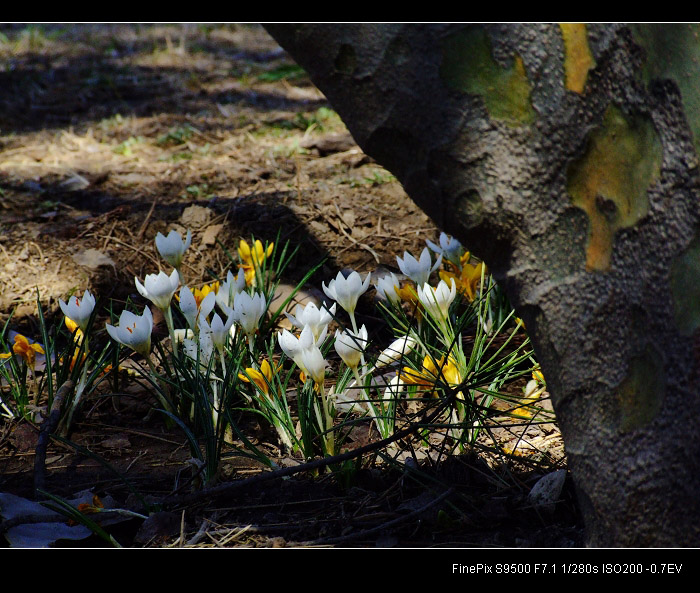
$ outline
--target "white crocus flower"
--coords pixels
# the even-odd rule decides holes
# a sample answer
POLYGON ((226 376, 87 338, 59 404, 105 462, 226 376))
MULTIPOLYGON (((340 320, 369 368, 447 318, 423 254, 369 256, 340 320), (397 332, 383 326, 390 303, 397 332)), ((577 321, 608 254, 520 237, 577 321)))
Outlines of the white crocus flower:
POLYGON ((328 286, 322 283, 323 290, 328 297, 336 301, 349 314, 353 315, 359 298, 369 287, 372 274, 368 273, 363 283, 359 273, 352 271, 346 279, 341 272, 338 272, 337 277, 329 282, 328 286))
POLYGON ((196 327, 196 323, 199 310, 196 301, 190 288, 184 285, 180 290, 179 297, 180 297, 179 302, 180 309, 187 322, 188 326, 193 329, 196 327))
POLYGON ((76 323, 84 334, 87 330, 87 326, 95 306, 95 297, 86 289, 81 300, 74 296, 70 297, 67 304, 63 300, 59 300, 60 307, 65 316, 76 323))
POLYGON ((187 322, 189 327, 194 330, 197 326, 200 320, 206 320, 208 316, 214 308, 216 300, 215 292, 208 293, 198 306, 195 298, 189 287, 183 286, 179 292, 180 300, 180 309, 187 322))
POLYGON ((329 310, 324 309, 326 308, 319 309, 314 302, 310 302, 304 307, 297 305, 295 311, 296 315, 284 313, 293 325, 301 329, 309 327, 313 335, 316 342, 318 342, 319 338, 333 318, 336 310, 335 302, 329 310))
POLYGON ((194 338, 194 333, 192 329, 174 329, 174 337, 177 344, 182 344, 185 339, 190 339, 194 338))
POLYGON ((426 242, 427 246, 437 254, 441 254, 445 258, 459 267, 460 265, 460 258, 464 249, 461 243, 456 239, 443 232, 441 232, 439 240, 440 244, 439 246, 427 239, 426 242))
POLYGON ((291 359, 299 366, 301 362, 301 349, 299 339, 286 329, 285 329, 278 333, 278 342, 281 348, 287 357, 291 359))
POLYGON ((184 253, 191 244, 191 231, 188 230, 184 244, 180 234, 176 230, 171 230, 167 237, 159 232, 156 236, 155 241, 157 249, 162 258, 175 268, 179 269, 183 259, 184 253))
POLYGON ((240 325, 244 332, 249 338, 254 334, 258 327, 260 321, 267 309, 266 299, 262 293, 255 293, 252 297, 246 292, 242 292, 235 295, 234 299, 232 316, 234 321, 240 325))
POLYGON ((388 300, 388 301, 394 305, 400 304, 401 299, 397 292, 400 287, 400 283, 396 275, 392 272, 382 277, 378 280, 376 285, 377 293, 388 300))
POLYGON ((442 260, 442 255, 439 255, 435 264, 431 266, 431 256, 427 247, 423 249, 418 261, 409 253, 405 250, 403 259, 397 256, 397 262, 401 272, 415 282, 418 287, 428 282, 430 274, 438 268, 442 260))
POLYGON ((200 367, 204 369, 208 368, 214 349, 214 344, 211 329, 205 321, 200 323, 199 328, 199 339, 185 339, 183 343, 184 353, 195 362, 199 356, 200 367))
POLYGON ((380 368, 399 361, 417 346, 417 341, 413 338, 409 336, 404 336, 404 337, 396 339, 390 346, 383 350, 376 361, 375 368, 380 368))
POLYGON ((223 352, 227 340, 234 321, 233 316, 229 315, 226 322, 224 323, 220 316, 215 313, 210 327, 213 343, 219 352, 223 352))
POLYGON ((230 307, 233 303, 234 296, 244 291, 246 286, 244 269, 240 269, 236 277, 234 277, 233 273, 229 270, 227 274, 227 279, 221 284, 216 296, 216 302, 221 307, 230 307))
MULTIPOLYGON (((233 309, 230 307, 222 304, 220 306, 227 320, 226 324, 228 327, 228 321, 230 320, 234 322, 235 320, 233 316, 233 309)), ((235 322, 231 323, 229 330, 229 334, 232 340, 235 338, 236 330, 235 322)))
POLYGON ((333 404, 336 410, 341 413, 362 412, 367 412, 367 402, 357 399, 357 389, 346 389, 344 392, 333 394, 333 404))
POLYGON ((316 340, 310 327, 305 327, 302 331, 299 338, 295 337, 292 333, 285 329, 281 332, 278 332, 278 341, 286 356, 291 359, 299 366, 303 368, 301 361, 301 354, 303 350, 310 349, 318 346, 318 344, 323 342, 326 336, 327 328, 324 328, 318 340, 316 340))
MULTIPOLYGON (((286 356, 294 361, 297 366, 302 370, 307 377, 311 377, 318 385, 322 385, 325 375, 325 368, 326 362, 309 327, 305 327, 298 339, 290 332, 286 329, 278 333, 278 341, 286 356)), ((321 342, 325 337, 326 329, 322 333, 321 342)))
POLYGON ((161 271, 157 274, 151 274, 147 275, 143 286, 137 277, 135 282, 138 292, 143 296, 151 301, 156 307, 165 312, 169 308, 172 297, 179 285, 179 276, 177 270, 174 270, 170 276, 161 271))
POLYGON ((322 386, 325 379, 326 362, 319 348, 315 345, 311 347, 302 349, 300 354, 301 364, 299 365, 302 369, 307 378, 309 377, 313 379, 314 383, 319 386, 322 386))
POLYGON ((216 294, 210 291, 204 298, 201 302, 199 306, 199 318, 206 320, 211 312, 212 312, 216 303, 216 294))
POLYGON ((400 374, 397 374, 393 376, 387 385, 384 391, 384 399, 388 401, 394 400, 399 398, 400 394, 405 390, 405 384, 402 379, 400 374))
POLYGON ((355 372, 362 359, 363 351, 366 347, 368 340, 368 333, 364 324, 356 334, 347 329, 341 333, 337 329, 335 333, 335 341, 334 346, 336 351, 346 365, 355 372))
POLYGON ((456 287, 454 278, 451 278, 451 289, 444 280, 441 280, 436 289, 426 283, 422 286, 418 286, 417 290, 418 298, 425 309, 435 320, 442 321, 448 319, 449 309, 456 296, 456 287))
POLYGON ((153 320, 151 312, 147 305, 142 316, 138 316, 126 310, 121 313, 117 328, 107 323, 106 328, 110 336, 116 341, 132 349, 145 357, 149 357, 151 346, 151 336, 153 325, 153 320))
POLYGON ((355 315, 355 311, 359 297, 366 292, 370 285, 371 275, 369 272, 363 282, 359 273, 352 271, 346 279, 340 271, 336 278, 330 281, 327 287, 324 282, 322 286, 326 295, 334 300, 349 314, 354 332, 358 331, 355 315))
POLYGON ((490 311, 485 318, 479 315, 479 320, 483 329, 485 334, 488 335, 490 334, 493 328, 493 320, 490 311))

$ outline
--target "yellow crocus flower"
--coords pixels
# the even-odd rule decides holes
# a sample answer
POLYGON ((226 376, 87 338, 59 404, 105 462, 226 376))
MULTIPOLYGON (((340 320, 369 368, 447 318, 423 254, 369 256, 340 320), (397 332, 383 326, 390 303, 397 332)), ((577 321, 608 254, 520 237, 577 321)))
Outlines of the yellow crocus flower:
POLYGON ((200 307, 203 300, 208 294, 213 292, 214 294, 218 293, 220 285, 219 281, 216 281, 210 284, 202 286, 202 288, 194 288, 192 291, 194 297, 198 308, 200 307))
POLYGON ((402 301, 410 304, 417 320, 422 320, 423 316, 423 306, 420 302, 415 288, 411 283, 407 283, 399 287, 395 288, 397 294, 402 301))
MULTIPOLYGON (((45 352, 39 343, 29 343, 29 340, 24 336, 20 334, 16 334, 14 338, 13 352, 22 358, 30 369, 34 369, 36 357, 36 353, 44 354, 45 352)), ((0 353, 0 358, 6 359, 13 355, 9 353, 0 353)))
POLYGON ((256 267, 261 268, 266 258, 270 257, 273 251, 274 243, 270 243, 266 250, 260 240, 256 240, 252 249, 246 241, 242 239, 239 244, 238 253, 242 263, 241 268, 243 268, 247 286, 253 285, 255 280, 256 267))
MULTIPOLYGON (((97 495, 93 495, 92 504, 88 503, 81 503, 77 506, 77 510, 81 513, 86 514, 93 514, 105 511, 103 503, 97 495)), ((75 521, 71 519, 70 519, 67 524, 73 526, 79 524, 75 521)))
POLYGON ((542 373, 541 369, 534 369, 532 373, 532 379, 536 381, 540 384, 545 384, 546 382, 542 373))
MULTIPOLYGON (((201 303, 208 294, 211 293, 217 294, 219 290, 220 284, 218 280, 207 285, 206 284, 200 288, 195 288, 191 290, 196 303, 198 310, 201 306, 201 303)), ((176 293, 174 296, 180 302, 180 295, 176 293)))
MULTIPOLYGON (((453 358, 449 357, 447 361, 442 357, 436 361, 429 355, 424 358, 422 370, 420 371, 405 367, 401 373, 401 379, 404 383, 417 385, 423 390, 437 396, 434 391, 438 383, 446 384, 453 388, 462 382, 462 378, 453 358)), ((463 399, 461 392, 458 396, 463 399)))
POLYGON ((243 381, 249 383, 254 383, 265 395, 269 397, 270 387, 272 383, 273 375, 278 369, 271 366, 267 360, 263 360, 260 366, 260 370, 252 368, 246 368, 244 373, 239 373, 238 377, 243 381))
POLYGON ((455 280, 456 286, 458 291, 466 296, 470 303, 476 299, 476 290, 482 276, 482 268, 485 275, 486 269, 482 261, 476 265, 465 263, 459 273, 452 272, 443 270, 439 271, 440 278, 449 284, 451 279, 455 280))
POLYGON ((77 508, 80 512, 89 514, 101 512, 104 510, 104 505, 100 498, 96 495, 93 495, 92 504, 88 503, 80 503, 77 508))
POLYGON ((547 388, 541 371, 537 370, 532 373, 533 379, 529 381, 524 389, 524 396, 517 410, 519 414, 529 418, 533 417, 538 410, 532 406, 540 399, 540 398, 547 388))
POLYGON ((75 342, 76 344, 81 345, 84 335, 82 331, 79 327, 77 323, 68 317, 64 317, 65 324, 70 333, 74 336, 75 342))
MULTIPOLYGON (((74 369, 76 364, 78 363, 79 351, 76 351, 70 359, 69 363, 69 367, 71 371, 74 369)), ((87 356, 84 352, 80 358, 80 364, 85 363, 87 356)), ((59 362, 64 363, 66 359, 64 357, 60 357, 59 362)))

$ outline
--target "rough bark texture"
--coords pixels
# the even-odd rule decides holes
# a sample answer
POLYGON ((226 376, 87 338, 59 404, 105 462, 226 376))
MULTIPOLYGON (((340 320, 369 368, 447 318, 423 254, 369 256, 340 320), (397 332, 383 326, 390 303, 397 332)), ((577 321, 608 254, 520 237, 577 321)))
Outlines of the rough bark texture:
POLYGON ((592 546, 700 546, 700 381, 700 255, 697 146, 700 139, 700 93, 695 90, 700 52, 697 30, 689 25, 515 25, 269 25, 268 30, 308 72, 347 124, 360 147, 395 174, 415 202, 442 227, 484 258, 526 323, 550 387, 592 546))

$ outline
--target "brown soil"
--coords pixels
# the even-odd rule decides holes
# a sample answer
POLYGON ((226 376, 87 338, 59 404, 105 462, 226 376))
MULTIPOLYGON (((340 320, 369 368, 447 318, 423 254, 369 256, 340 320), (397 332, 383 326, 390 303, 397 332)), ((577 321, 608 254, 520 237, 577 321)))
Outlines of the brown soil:
MULTIPOLYGON (((407 250, 418 255, 428 238, 436 241, 439 231, 410 200, 393 176, 362 153, 319 91, 259 26, 12 25, 0 29, 0 320, 21 333, 38 338, 37 293, 47 320, 60 322, 58 299, 87 288, 119 312, 128 298, 142 305, 133 281, 159 269, 153 238, 160 231, 193 229, 193 242, 185 261, 185 272, 192 285, 202 284, 229 264, 224 249, 234 252, 240 238, 289 241, 300 250, 282 280, 293 285, 313 263, 327 259, 311 283, 316 287, 345 267, 368 273, 381 266, 396 270, 396 256, 407 250)), ((171 506, 143 527, 138 519, 114 526, 110 532, 125 546, 274 546, 307 544, 345 546, 567 546, 581 544, 581 528, 568 481, 554 512, 531 508, 526 495, 539 476, 566 465, 557 428, 550 425, 497 434, 500 444, 521 456, 522 464, 476 457, 428 456, 410 469, 386 466, 376 454, 365 457, 359 469, 345 481, 303 474, 250 487, 216 499, 171 506), (450 487, 450 498, 431 506, 431 502, 450 487)), ((150 403, 140 388, 125 386, 126 395, 115 399, 107 388, 87 401, 69 439, 84 450, 53 441, 48 450, 46 490, 63 497, 88 488, 134 509, 132 490, 99 459, 125 475, 142 496, 155 500, 190 491, 191 457, 182 433, 165 427, 161 418, 144 419, 150 403)), ((31 498, 37 431, 28 421, 5 421, 0 439, 0 491, 31 498)), ((259 474, 263 469, 240 457, 223 465, 222 482, 259 474)), ((251 419, 242 420, 252 440, 275 457, 274 436, 251 419)), ((361 322, 377 324, 367 302, 359 310, 361 322)), ((359 446, 377 438, 358 430, 354 436, 359 446)), ((96 538, 77 545, 101 545, 96 538)))

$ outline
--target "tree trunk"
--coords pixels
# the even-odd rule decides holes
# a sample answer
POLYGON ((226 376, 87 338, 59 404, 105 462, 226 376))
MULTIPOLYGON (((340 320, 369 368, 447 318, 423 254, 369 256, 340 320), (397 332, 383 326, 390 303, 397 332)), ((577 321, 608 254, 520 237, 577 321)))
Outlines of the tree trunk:
POLYGON ((395 174, 411 197, 437 224, 484 258, 525 322, 547 379, 592 546, 700 546, 700 282, 700 252, 697 148, 700 141, 700 28, 692 25, 267 25, 268 30, 311 76, 336 109, 363 150, 395 174))

